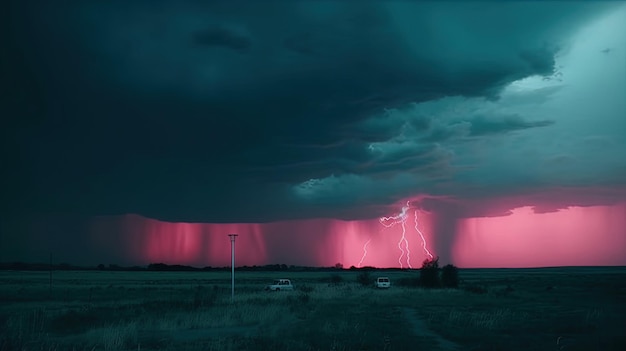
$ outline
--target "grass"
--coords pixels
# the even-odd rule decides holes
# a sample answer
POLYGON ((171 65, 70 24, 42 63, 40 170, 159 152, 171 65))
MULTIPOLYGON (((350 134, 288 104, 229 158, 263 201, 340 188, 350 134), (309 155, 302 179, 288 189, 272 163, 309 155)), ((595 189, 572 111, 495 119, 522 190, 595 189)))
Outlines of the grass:
MULTIPOLYGON (((0 351, 9 350, 401 350, 438 349, 436 340, 416 330, 403 312, 413 311, 429 331, 467 350, 626 350, 626 337, 621 335, 626 325, 626 267, 608 268, 570 268, 503 270, 460 270, 460 289, 425 289, 395 286, 388 290, 378 290, 357 283, 358 272, 241 272, 236 275, 237 287, 234 302, 230 297, 230 276, 228 272, 105 272, 101 271, 55 272, 51 291, 47 272, 0 272, 0 351), (291 278, 298 288, 292 292, 265 292, 262 287, 275 278, 291 278)), ((392 283, 420 275, 415 271, 385 271, 392 283)))

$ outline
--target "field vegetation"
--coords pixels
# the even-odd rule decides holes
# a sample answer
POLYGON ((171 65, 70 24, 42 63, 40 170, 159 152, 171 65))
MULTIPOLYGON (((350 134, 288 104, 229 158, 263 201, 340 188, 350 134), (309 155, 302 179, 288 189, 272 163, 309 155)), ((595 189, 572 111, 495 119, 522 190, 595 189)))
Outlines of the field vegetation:
POLYGON ((54 272, 51 286, 48 271, 0 271, 0 350, 421 350, 626 350, 626 267, 590 268, 500 269, 461 269, 448 274, 458 274, 458 288, 425 288, 419 286, 420 270, 368 271, 339 269, 331 272, 237 272, 235 299, 231 301, 229 272, 75 271, 54 272), (296 291, 267 292, 263 290, 265 285, 277 278, 290 278, 296 286, 296 291), (388 276, 392 282, 391 290, 375 290, 373 280, 378 276, 388 276))

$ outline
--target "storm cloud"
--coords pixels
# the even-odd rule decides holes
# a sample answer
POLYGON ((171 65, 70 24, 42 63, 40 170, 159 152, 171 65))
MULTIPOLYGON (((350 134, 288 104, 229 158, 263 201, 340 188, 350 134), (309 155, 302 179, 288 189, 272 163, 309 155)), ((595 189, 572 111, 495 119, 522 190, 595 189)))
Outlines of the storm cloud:
POLYGON ((372 218, 386 214, 405 198, 432 199, 422 205, 458 216, 506 214, 508 209, 529 204, 541 212, 576 205, 613 203, 624 199, 626 173, 624 123, 626 90, 623 34, 604 35, 601 42, 591 44, 579 33, 595 21, 609 16, 606 33, 620 33, 624 25, 612 17, 625 15, 620 2, 538 2, 276 1, 87 1, 12 1, 8 60, 3 65, 11 95, 1 109, 7 118, 1 135, 7 175, 3 199, 3 213, 74 213, 82 215, 111 215, 132 213, 161 220, 196 222, 259 222, 320 217, 346 219, 372 218), (574 189, 556 204, 539 194, 564 192, 558 189, 574 189), (588 189, 621 189, 600 195, 588 189), (472 211, 477 198, 488 208, 472 211), (464 204, 454 206, 441 202, 444 197, 464 204), (517 200, 495 204, 496 199, 510 197, 517 200))

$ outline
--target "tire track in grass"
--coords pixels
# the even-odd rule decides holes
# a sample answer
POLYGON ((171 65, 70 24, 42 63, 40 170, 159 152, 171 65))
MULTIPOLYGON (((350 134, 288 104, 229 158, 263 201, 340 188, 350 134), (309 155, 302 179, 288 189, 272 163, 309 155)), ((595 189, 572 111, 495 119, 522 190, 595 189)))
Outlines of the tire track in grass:
POLYGON ((438 347, 434 348, 430 350, 451 351, 461 350, 461 346, 447 339, 429 329, 425 322, 419 317, 414 309, 404 307, 400 310, 405 320, 410 324, 413 334, 418 337, 432 339, 438 347))

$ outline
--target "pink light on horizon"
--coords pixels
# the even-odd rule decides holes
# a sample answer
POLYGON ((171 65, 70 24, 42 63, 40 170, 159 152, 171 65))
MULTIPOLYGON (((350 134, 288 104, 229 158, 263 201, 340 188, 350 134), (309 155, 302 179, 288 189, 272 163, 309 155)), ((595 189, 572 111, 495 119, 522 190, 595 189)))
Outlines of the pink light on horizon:
POLYGON ((626 203, 612 206, 572 207, 557 212, 543 213, 534 213, 531 207, 523 207, 513 210, 511 215, 501 217, 469 218, 460 220, 459 230, 452 248, 452 255, 455 264, 461 267, 483 267, 487 268, 504 267, 511 268, 557 266, 577 266, 626 265, 626 203))
POLYGON ((128 260, 138 264, 155 263, 164 263, 171 264, 228 266, 230 262, 230 242, 227 235, 233 233, 239 234, 239 238, 244 239, 245 245, 237 245, 237 262, 241 265, 253 264, 266 259, 266 249, 259 224, 227 224, 183 223, 165 222, 136 215, 126 215, 111 217, 101 217, 92 226, 92 237, 97 245, 111 251, 122 251, 121 255, 128 260))
MULTIPOLYGON (((355 266, 398 267, 398 240, 402 233, 400 224, 385 229, 377 219, 353 221, 326 219, 297 220, 268 223, 218 224, 192 223, 169 223, 134 215, 102 217, 92 222, 89 246, 85 244, 85 252, 91 252, 94 260, 142 265, 158 262, 199 266, 228 266, 230 262, 230 242, 227 235, 231 233, 239 234, 236 244, 238 266, 276 264, 311 266, 332 266, 340 262, 345 267, 355 266)), ((550 213, 534 213, 530 207, 516 208, 510 216, 479 218, 451 219, 459 222, 455 234, 446 238, 437 236, 434 220, 438 214, 426 212, 419 213, 419 228, 424 237, 423 242, 411 225, 405 233, 410 240, 411 258, 420 263, 429 256, 422 245, 426 242, 440 248, 451 247, 449 262, 460 267, 524 267, 586 265, 626 265, 626 204, 611 206, 577 207, 550 213)))
MULTIPOLYGON (((91 235, 92 241, 99 251, 122 259, 133 264, 162 263, 202 266, 226 266, 230 264, 230 242, 227 235, 231 233, 239 234, 236 244, 236 262, 238 266, 249 265, 283 264, 309 266, 333 266, 337 263, 343 264, 346 268, 351 266, 398 267, 397 240, 401 235, 399 226, 381 231, 380 223, 377 219, 353 221, 326 219, 298 220, 267 223, 220 223, 216 224, 198 223, 178 223, 166 222, 134 215, 124 216, 100 217, 92 223, 91 235), (368 242, 367 255, 364 255, 363 242, 368 242)), ((416 245, 413 250, 422 249, 416 245)))

